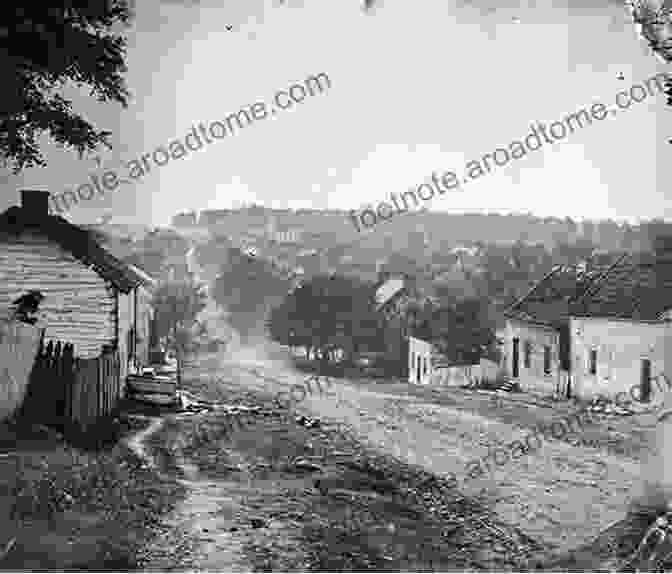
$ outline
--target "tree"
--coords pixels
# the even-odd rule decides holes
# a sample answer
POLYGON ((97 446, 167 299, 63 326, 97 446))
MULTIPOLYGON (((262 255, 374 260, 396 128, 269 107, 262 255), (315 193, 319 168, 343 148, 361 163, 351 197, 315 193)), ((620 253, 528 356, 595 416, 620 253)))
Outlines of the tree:
POLYGON ((447 356, 450 360, 460 364, 475 364, 483 357, 494 353, 496 341, 494 333, 494 327, 487 301, 475 298, 458 301, 453 305, 444 305, 433 310, 429 321, 428 332, 430 340, 434 341, 441 352, 447 356))
POLYGON ((636 23, 640 25, 642 33, 651 48, 657 56, 661 57, 666 64, 672 61, 672 44, 667 26, 669 26, 672 14, 672 10, 669 6, 665 6, 666 2, 663 0, 640 0, 626 3, 632 10, 633 17, 636 23))
POLYGON ((380 328, 380 321, 375 309, 374 291, 371 284, 359 280, 353 277, 318 275, 303 284, 289 294, 278 307, 272 310, 269 322, 269 331, 272 338, 282 343, 294 346, 305 346, 308 357, 313 349, 318 351, 324 363, 328 362, 330 353, 335 349, 340 348, 348 352, 356 351, 360 345, 374 344, 379 340, 380 328))
MULTIPOLYGON (((634 20, 641 28, 642 34, 655 54, 665 63, 672 62, 672 36, 670 32, 672 24, 672 9, 665 0, 638 0, 625 3, 631 8, 634 20)), ((667 104, 672 106, 672 81, 668 79, 665 84, 666 86, 667 104)))
POLYGON ((110 131, 98 131, 86 120, 72 110, 72 102, 62 95, 62 89, 69 84, 90 87, 90 93, 102 102, 115 101, 126 107, 129 95, 122 76, 125 71, 125 40, 112 31, 116 24, 128 25, 133 16, 127 0, 71 0, 55 7, 47 3, 10 0, 3 4, 3 17, 0 26, 0 75, 3 85, 0 95, 0 156, 13 161, 15 174, 25 167, 46 164, 39 150, 38 137, 45 132, 61 146, 73 148, 81 155, 96 148, 101 143, 109 147, 110 131))
POLYGON ((207 297, 202 288, 189 281, 172 281, 161 284, 154 293, 152 304, 156 317, 155 322, 156 334, 160 340, 164 340, 177 352, 178 366, 178 382, 181 382, 181 377, 183 358, 199 328, 197 317, 206 306, 207 297))
POLYGON ((221 258, 227 262, 222 266, 214 285, 214 300, 228 311, 231 326, 237 330, 243 338, 263 328, 267 313, 275 301, 280 302, 289 290, 290 284, 271 263, 260 257, 255 257, 245 253, 240 248, 224 248, 225 255, 221 258))
POLYGON ((660 254, 672 252, 672 223, 659 219, 654 219, 642 224, 641 229, 646 240, 645 242, 648 251, 660 254))

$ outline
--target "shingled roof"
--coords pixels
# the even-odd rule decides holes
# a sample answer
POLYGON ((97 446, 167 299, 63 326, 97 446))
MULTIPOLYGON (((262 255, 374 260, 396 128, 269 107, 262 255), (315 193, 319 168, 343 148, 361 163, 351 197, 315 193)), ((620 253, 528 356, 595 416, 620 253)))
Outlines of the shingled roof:
POLYGON ((129 268, 129 266, 115 257, 101 246, 86 230, 57 215, 45 215, 37 218, 29 216, 25 209, 14 205, 0 215, 0 235, 18 235, 23 232, 29 232, 43 235, 70 253, 85 265, 89 266, 121 292, 128 293, 137 286, 145 282, 144 278, 129 268))
POLYGON ((672 259, 669 255, 656 257, 650 254, 635 256, 630 256, 618 262, 602 281, 583 295, 572 308, 572 315, 581 317, 590 316, 636 320, 641 321, 658 321, 666 311, 672 308, 672 259))
MULTIPOLYGON (((576 302, 580 300, 607 276, 616 263, 590 262, 585 268, 580 265, 558 265, 532 287, 530 291, 507 309, 504 314, 508 318, 533 323, 557 327, 563 324, 569 317, 576 302)), ((621 255, 617 261, 621 261, 625 256, 621 255)))

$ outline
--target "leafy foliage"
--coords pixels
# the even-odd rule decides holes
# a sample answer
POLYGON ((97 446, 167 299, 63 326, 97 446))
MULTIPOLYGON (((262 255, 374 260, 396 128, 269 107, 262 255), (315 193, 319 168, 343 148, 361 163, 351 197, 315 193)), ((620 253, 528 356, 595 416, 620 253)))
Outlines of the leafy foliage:
POLYGON ((158 337, 162 339, 166 339, 174 346, 184 350, 186 343, 189 339, 188 333, 196 326, 196 319, 198 315, 206 306, 206 295, 201 288, 190 281, 172 281, 161 284, 154 293, 152 304, 156 315, 156 321, 155 326, 158 337))
POLYGON ((644 224, 643 225, 647 238, 648 245, 647 246, 650 251, 659 254, 672 252, 672 224, 661 219, 656 219, 644 224))
POLYGON ((214 285, 214 297, 216 302, 228 311, 230 324, 244 337, 258 331, 263 332, 264 321, 271 305, 276 301, 280 301, 290 288, 290 282, 281 276, 269 261, 245 253, 237 248, 225 248, 222 267, 214 285))
POLYGON ((494 330, 494 324, 490 314, 491 310, 486 300, 478 298, 470 298, 453 302, 452 304, 445 303, 439 306, 427 304, 416 311, 413 323, 413 335, 434 342, 439 350, 451 361, 460 364, 477 364, 481 357, 491 356, 495 355, 496 341, 494 330))
POLYGON ((122 76, 125 71, 125 40, 113 32, 116 24, 127 25, 133 17, 127 0, 74 0, 56 4, 10 0, 3 4, 3 18, 0 24, 0 75, 4 84, 0 94, 0 155, 13 161, 15 174, 25 167, 45 164, 38 145, 38 137, 45 132, 60 145, 76 149, 81 155, 102 143, 109 147, 110 131, 98 131, 80 115, 73 111, 72 102, 63 96, 63 89, 71 85, 88 87, 99 102, 116 101, 126 108, 129 95, 122 76))
POLYGON ((291 292, 280 305, 272 310, 269 322, 270 335, 274 340, 293 346, 305 346, 308 350, 317 349, 325 356, 332 348, 342 348, 352 352, 357 346, 379 339, 380 320, 375 311, 374 292, 371 285, 352 277, 318 275, 291 292))

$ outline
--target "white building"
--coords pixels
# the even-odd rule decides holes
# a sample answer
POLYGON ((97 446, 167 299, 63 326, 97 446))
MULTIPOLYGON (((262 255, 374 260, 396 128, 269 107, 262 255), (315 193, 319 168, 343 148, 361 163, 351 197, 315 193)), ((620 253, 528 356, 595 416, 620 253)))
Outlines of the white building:
POLYGON ((409 345, 408 368, 409 374, 408 379, 409 383, 416 384, 429 384, 431 380, 433 371, 432 368, 432 358, 433 344, 414 337, 408 336, 409 345))

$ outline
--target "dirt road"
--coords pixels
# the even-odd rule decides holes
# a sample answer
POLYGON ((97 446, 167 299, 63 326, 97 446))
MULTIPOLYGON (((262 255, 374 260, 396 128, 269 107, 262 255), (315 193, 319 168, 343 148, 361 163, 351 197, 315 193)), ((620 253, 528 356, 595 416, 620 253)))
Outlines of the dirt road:
MULTIPOLYGON (((531 537, 561 552, 581 545, 624 516, 631 500, 642 491, 642 460, 646 455, 650 429, 631 421, 592 426, 585 431, 595 436, 594 447, 570 444, 578 437, 544 441, 542 447, 507 463, 478 478, 469 479, 465 468, 468 462, 487 456, 489 449, 521 439, 525 428, 541 420, 556 420, 565 406, 551 407, 520 395, 497 399, 457 389, 436 394, 409 391, 406 385, 357 385, 339 381, 329 389, 333 396, 309 394, 294 406, 297 411, 350 425, 361 439, 379 450, 446 477, 457 476, 459 490, 465 495, 484 497, 504 521, 518 527, 531 537)), ((290 384, 301 384, 305 377, 282 368, 281 364, 251 357, 248 361, 222 363, 222 373, 242 386, 276 392, 288 390, 290 384)))
POLYGON ((163 414, 136 441, 134 449, 162 473, 179 480, 188 494, 165 519, 137 559, 143 570, 292 571, 353 571, 372 570, 397 571, 516 571, 545 548, 513 526, 504 524, 479 500, 464 496, 447 481, 360 443, 352 434, 326 420, 298 420, 294 413, 276 405, 273 394, 282 387, 268 388, 261 372, 251 373, 248 364, 205 362, 184 377, 184 385, 212 406, 203 412, 163 414), (256 405, 256 414, 235 423, 228 411, 234 405, 243 412, 251 412, 249 405, 256 405))

